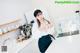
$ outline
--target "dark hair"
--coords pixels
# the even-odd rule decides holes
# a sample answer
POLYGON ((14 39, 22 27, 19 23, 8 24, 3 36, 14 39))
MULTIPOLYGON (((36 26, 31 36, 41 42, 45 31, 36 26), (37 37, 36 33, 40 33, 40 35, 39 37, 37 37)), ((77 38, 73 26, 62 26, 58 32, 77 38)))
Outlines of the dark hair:
POLYGON ((34 17, 35 17, 39 14, 37 13, 42 13, 42 11, 38 9, 34 11, 34 17))
MULTIPOLYGON (((34 17, 35 17, 39 14, 37 13, 42 13, 42 11, 38 9, 34 11, 34 17)), ((41 24, 39 20, 37 19, 38 26, 40 27, 41 24)), ((50 22, 48 20, 44 19, 45 20, 50 24, 50 22)))

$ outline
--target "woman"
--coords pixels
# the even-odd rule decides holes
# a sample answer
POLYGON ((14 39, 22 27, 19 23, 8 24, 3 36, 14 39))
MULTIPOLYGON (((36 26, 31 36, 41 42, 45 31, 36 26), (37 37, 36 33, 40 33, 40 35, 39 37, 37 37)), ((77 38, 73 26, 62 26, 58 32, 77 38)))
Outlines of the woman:
POLYGON ((41 10, 39 10, 38 9, 34 11, 34 17, 36 18, 37 24, 38 26, 35 26, 35 24, 33 25, 32 34, 33 34, 34 38, 38 39, 38 46, 39 46, 39 49, 41 53, 45 53, 46 49, 49 47, 50 44, 51 44, 52 40, 51 37, 53 37, 54 38, 53 34, 54 35, 54 27, 53 27, 53 22, 51 22, 51 20, 46 20, 43 15, 43 12, 41 10), (36 27, 34 28, 34 26, 36 27), (34 29, 34 30, 33 30, 34 29))

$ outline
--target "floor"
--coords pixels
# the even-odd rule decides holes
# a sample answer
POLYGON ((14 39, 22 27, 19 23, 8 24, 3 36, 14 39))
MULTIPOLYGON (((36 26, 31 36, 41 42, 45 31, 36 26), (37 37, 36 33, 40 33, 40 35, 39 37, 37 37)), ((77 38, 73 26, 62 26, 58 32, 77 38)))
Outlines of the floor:
POLYGON ((40 53, 39 49, 38 48, 38 44, 37 46, 38 42, 35 40, 34 40, 31 42, 25 47, 21 50, 20 49, 19 53, 40 53))

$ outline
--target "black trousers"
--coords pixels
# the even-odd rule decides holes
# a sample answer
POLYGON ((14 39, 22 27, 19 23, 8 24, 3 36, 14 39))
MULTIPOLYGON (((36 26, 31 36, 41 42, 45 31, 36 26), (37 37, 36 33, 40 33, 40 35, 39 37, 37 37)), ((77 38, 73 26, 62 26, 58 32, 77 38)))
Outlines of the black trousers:
POLYGON ((49 34, 44 36, 43 36, 39 39, 38 43, 39 49, 41 53, 45 53, 45 52, 49 46, 51 44, 52 40, 49 34))

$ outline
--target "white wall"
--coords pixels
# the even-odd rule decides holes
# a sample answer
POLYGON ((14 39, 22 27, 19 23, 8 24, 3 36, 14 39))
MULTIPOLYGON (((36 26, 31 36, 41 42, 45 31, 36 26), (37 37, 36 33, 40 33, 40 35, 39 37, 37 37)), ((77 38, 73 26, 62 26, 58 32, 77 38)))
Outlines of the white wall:
MULTIPOLYGON (((60 17, 60 19, 67 16, 67 17, 72 15, 72 13, 73 15, 75 11, 79 9, 80 9, 79 5, 80 7, 80 4, 56 4, 55 5, 54 0, 0 0, 0 18, 6 18, 4 19, 16 17, 23 18, 24 16, 23 17, 24 13, 25 13, 32 10, 37 9, 43 9, 47 11, 50 17, 55 19, 55 21, 57 17, 59 19, 60 17)), ((24 21, 20 22, 22 23, 25 21, 22 19, 24 21)))
POLYGON ((0 20, 2 18, 7 19, 16 17, 17 18, 23 18, 24 13, 31 10, 32 8, 32 6, 29 0, 0 0, 0 20))
POLYGON ((77 10, 80 10, 80 4, 56 4, 55 5, 54 0, 32 0, 33 8, 34 9, 38 8, 39 10, 39 8, 42 9, 46 9, 51 17, 55 19, 58 18, 69 16, 71 16, 73 14, 75 14, 73 13, 77 10))

